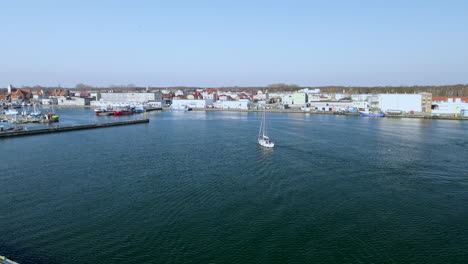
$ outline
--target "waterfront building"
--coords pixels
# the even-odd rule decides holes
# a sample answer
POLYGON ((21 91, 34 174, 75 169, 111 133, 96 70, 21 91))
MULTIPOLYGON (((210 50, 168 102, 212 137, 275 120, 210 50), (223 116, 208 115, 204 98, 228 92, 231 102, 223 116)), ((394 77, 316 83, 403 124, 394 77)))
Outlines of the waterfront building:
POLYGON ((352 94, 351 96, 351 100, 354 101, 367 101, 367 102, 371 101, 371 98, 376 96, 373 94, 352 94))
POLYGON ((148 108, 149 107, 156 108, 160 108, 162 107, 162 103, 160 101, 156 102, 155 101, 151 101, 147 103, 148 108))
POLYGON ((292 94, 292 96, 293 104, 298 105, 303 105, 307 103, 307 95, 306 93, 296 92, 292 94))
POLYGON ((95 100, 100 100, 101 98, 101 92, 97 91, 99 92, 92 92, 88 93, 91 95, 89 96, 95 98, 95 100))
POLYGON ((286 94, 288 95, 284 95, 282 98, 282 103, 286 105, 292 105, 293 103, 293 98, 292 94, 286 94))
POLYGON ((210 88, 206 88, 208 89, 204 89, 201 93, 203 99, 210 99, 214 101, 218 100, 218 89, 210 88))
POLYGON ((182 90, 178 90, 173 94, 176 96, 185 96, 184 92, 182 90))
POLYGON ((378 94, 378 106, 381 110, 385 112, 391 110, 396 110, 408 112, 422 112, 422 94, 378 94))
POLYGON ((91 97, 79 97, 75 96, 69 97, 64 97, 60 96, 56 98, 57 100, 57 104, 60 105, 79 106, 86 106, 91 104, 91 101, 94 101, 95 99, 91 97))
POLYGON ((220 100, 213 103, 214 108, 225 109, 232 109, 247 110, 251 107, 252 103, 250 100, 246 99, 241 99, 237 101, 220 101, 220 100))
POLYGON ((40 99, 40 102, 44 105, 57 105, 58 103, 58 99, 56 98, 42 98, 44 99, 40 99))
POLYGON ((434 100, 432 108, 432 114, 459 114, 464 115, 462 116, 468 115, 468 97, 434 97, 433 100, 434 100))
POLYGON ((284 92, 269 92, 269 98, 282 99, 283 97, 288 95, 292 93, 284 92))
POLYGON ((205 108, 212 107, 213 105, 213 100, 211 99, 196 99, 192 100, 186 99, 174 99, 173 98, 171 107, 178 108, 182 108, 186 106, 192 108, 205 108))
POLYGON ((432 93, 422 92, 424 93, 420 93, 422 97, 422 112, 429 112, 430 114, 432 107, 432 93))
POLYGON ((218 97, 218 100, 221 101, 232 101, 233 99, 230 95, 222 94, 221 93, 218 97))
POLYGON ((162 101, 162 93, 160 92, 150 92, 146 93, 101 93, 101 101, 112 102, 133 103, 137 104, 141 104, 145 103, 149 101, 162 101))
POLYGON ((269 98, 269 94, 267 90, 265 93, 260 90, 259 90, 256 95, 253 96, 254 99, 259 100, 268 100, 269 98))
POLYGON ((308 101, 307 97, 308 98, 306 93, 298 92, 293 92, 295 93, 291 93, 285 94, 282 98, 282 103, 285 105, 298 105, 296 106, 305 105, 308 101))
POLYGON ((5 97, 7 101, 14 102, 18 103, 29 102, 30 99, 33 99, 33 95, 31 91, 31 89, 17 89, 10 85, 8 87, 8 92, 5 97))
POLYGON ((70 96, 70 91, 67 89, 55 89, 51 91, 49 96, 55 98, 57 98, 61 96, 64 97, 70 96))
POLYGON ((33 98, 34 99, 36 100, 46 98, 46 95, 43 90, 38 90, 40 91, 34 91, 32 92, 33 98))
POLYGON ((352 103, 352 107, 356 109, 369 109, 370 107, 369 102, 363 101, 353 101, 352 103))
POLYGON ((347 94, 341 93, 334 93, 331 95, 331 99, 334 100, 336 100, 337 101, 346 99, 351 100, 351 99, 347 94))
POLYGON ((308 104, 310 104, 310 108, 313 109, 320 111, 349 111, 349 110, 354 108, 354 103, 349 101, 347 103, 346 101, 342 102, 332 101, 328 101, 330 102, 312 102, 308 104))
POLYGON ((309 94, 307 95, 308 101, 309 103, 313 102, 317 102, 321 101, 321 95, 319 94, 309 94))

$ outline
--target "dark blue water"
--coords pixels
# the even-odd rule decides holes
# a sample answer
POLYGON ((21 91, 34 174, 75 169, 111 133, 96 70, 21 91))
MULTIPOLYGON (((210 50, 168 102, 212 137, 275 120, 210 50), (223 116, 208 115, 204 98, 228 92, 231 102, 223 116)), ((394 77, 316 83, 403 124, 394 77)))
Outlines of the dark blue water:
MULTIPOLYGON (((88 263, 468 263, 468 122, 439 120, 368 118, 325 115, 291 114, 269 114, 270 137, 278 144, 274 149, 263 149, 256 144, 260 116, 254 113, 188 112, 156 112, 148 114, 152 122, 145 124, 6 139, 0 140, 0 253, 23 264, 88 263)), ((61 109, 61 125, 101 121, 107 117, 94 117, 90 109, 61 109)))

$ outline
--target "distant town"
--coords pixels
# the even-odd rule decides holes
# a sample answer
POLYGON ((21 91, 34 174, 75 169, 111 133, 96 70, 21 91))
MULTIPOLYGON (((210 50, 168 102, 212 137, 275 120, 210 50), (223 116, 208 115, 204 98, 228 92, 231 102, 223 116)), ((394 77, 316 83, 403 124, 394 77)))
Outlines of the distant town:
POLYGON ((391 87, 369 88, 325 87, 321 88, 301 87, 293 85, 276 84, 265 87, 198 88, 183 87, 163 88, 139 87, 130 86, 126 87, 95 88, 85 85, 79 85, 71 89, 57 87, 53 88, 37 87, 17 88, 12 85, 0 90, 0 106, 4 109, 21 105, 87 106, 98 108, 113 108, 147 106, 181 110, 201 109, 238 110, 242 111, 267 109, 272 110, 296 111, 326 113, 380 113, 387 115, 397 115, 402 114, 411 115, 468 117, 468 86, 464 85, 455 86, 444 89, 440 87, 409 87, 405 89, 396 89, 391 87), (446 93, 455 94, 455 96, 439 96, 446 93))

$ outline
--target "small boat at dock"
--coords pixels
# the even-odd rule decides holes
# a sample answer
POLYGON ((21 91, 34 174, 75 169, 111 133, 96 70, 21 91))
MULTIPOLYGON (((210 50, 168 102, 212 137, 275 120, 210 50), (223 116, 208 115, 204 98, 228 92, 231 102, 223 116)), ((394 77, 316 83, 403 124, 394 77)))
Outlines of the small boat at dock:
POLYGON ((140 105, 138 107, 137 105, 134 109, 134 112, 137 113, 142 113, 146 112, 146 108, 144 106, 140 105))
POLYGON ((103 111, 99 113, 96 113, 97 116, 109 116, 114 115, 114 112, 112 111, 103 111))
POLYGON ((376 110, 372 111, 368 110, 363 110, 365 111, 359 111, 359 115, 361 116, 370 117, 384 117, 385 115, 382 111, 378 111, 376 110))
POLYGON ((14 109, 9 109, 3 114, 8 115, 17 115, 20 113, 16 110, 14 109))
POLYGON ((115 117, 116 116, 126 115, 130 115, 134 114, 134 111, 133 110, 129 108, 124 108, 126 109, 116 110, 113 111, 115 117))
POLYGON ((185 105, 182 106, 171 106, 170 110, 171 108, 171 110, 184 111, 190 111, 193 109, 185 105))
POLYGON ((115 111, 111 110, 104 108, 99 108, 94 110, 96 115, 99 116, 107 116, 114 115, 114 112, 115 111))

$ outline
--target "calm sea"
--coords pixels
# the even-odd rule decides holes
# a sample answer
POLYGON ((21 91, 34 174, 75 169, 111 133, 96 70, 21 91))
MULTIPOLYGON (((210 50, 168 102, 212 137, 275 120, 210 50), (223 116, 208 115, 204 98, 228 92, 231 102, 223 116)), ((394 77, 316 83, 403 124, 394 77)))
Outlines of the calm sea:
MULTIPOLYGON (((151 123, 145 124, 5 139, 0 140, 0 253, 22 264, 102 263, 431 263, 468 263, 468 121, 373 118, 303 114, 268 114, 270 136, 278 145, 273 149, 261 149, 256 141, 260 119, 257 113, 199 112, 167 112, 148 113, 151 123)), ((62 125, 114 120, 114 117, 95 117, 90 109, 59 109, 62 125)))

